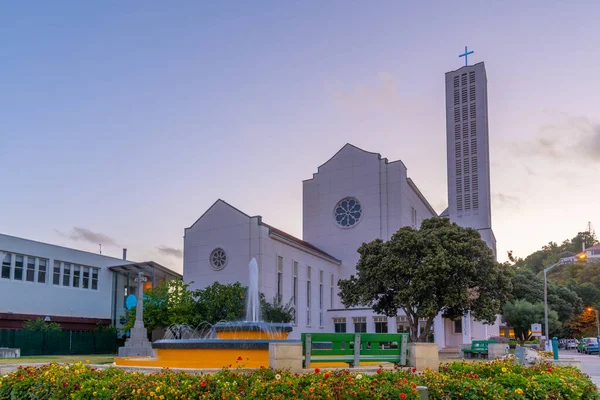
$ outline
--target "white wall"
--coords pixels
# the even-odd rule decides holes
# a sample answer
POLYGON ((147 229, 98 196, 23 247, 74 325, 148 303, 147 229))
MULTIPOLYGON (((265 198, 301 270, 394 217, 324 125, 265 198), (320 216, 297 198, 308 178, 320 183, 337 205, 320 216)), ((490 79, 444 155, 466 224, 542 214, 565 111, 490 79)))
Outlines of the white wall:
MULTIPOLYGON (((113 273, 106 267, 125 264, 124 260, 101 255, 0 234, 0 252, 12 253, 25 256, 47 259, 48 263, 46 277, 45 283, 37 283, 37 270, 34 282, 26 282, 24 273, 23 281, 0 279, 0 311, 20 314, 53 315, 58 316, 96 318, 111 318, 111 314, 113 283, 113 273), (76 288, 69 286, 63 286, 62 278, 59 286, 52 284, 54 260, 90 267, 100 268, 98 283, 98 290, 76 288)), ((14 276, 14 255, 13 258, 13 278, 14 276)), ((73 273, 71 270, 71 283, 73 273)))
POLYGON ((283 302, 287 303, 293 296, 293 261, 298 262, 298 314, 297 327, 290 337, 299 337, 299 331, 324 331, 327 324, 326 312, 330 305, 330 284, 332 274, 335 282, 334 292, 337 299, 337 283, 340 267, 309 250, 304 250, 271 237, 268 226, 261 223, 258 217, 250 217, 222 201, 218 201, 191 227, 187 229, 184 241, 184 282, 189 283, 193 280, 192 289, 207 287, 216 281, 224 284, 239 282, 246 287, 249 283, 248 264, 253 257, 257 259, 259 270, 259 291, 265 294, 266 299, 271 303, 277 292, 277 256, 283 257, 283 302), (221 271, 216 271, 210 266, 209 255, 217 247, 224 249, 228 257, 227 265, 221 271), (307 307, 306 299, 308 266, 311 266, 311 324, 307 325, 307 307), (323 326, 319 324, 319 271, 323 271, 323 326))

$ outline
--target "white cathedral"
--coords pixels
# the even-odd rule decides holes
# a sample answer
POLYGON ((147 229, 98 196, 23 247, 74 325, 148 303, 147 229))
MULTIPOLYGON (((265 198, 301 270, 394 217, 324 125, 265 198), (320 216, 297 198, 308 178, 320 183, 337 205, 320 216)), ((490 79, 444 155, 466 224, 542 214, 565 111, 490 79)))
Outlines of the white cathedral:
MULTIPOLYGON (((405 317, 390 318, 376 314, 369 308, 345 308, 339 300, 337 282, 353 274, 359 257, 357 250, 363 243, 379 238, 387 241, 402 225, 418 228, 422 220, 438 215, 409 176, 402 161, 389 161, 380 155, 346 144, 330 159, 320 166, 312 177, 303 182, 303 238, 299 239, 264 222, 260 216, 251 216, 219 199, 191 226, 185 229, 184 244, 184 282, 193 282, 192 289, 205 287, 215 282, 249 284, 248 263, 255 257, 259 266, 259 289, 269 301, 277 296, 285 303, 291 301, 296 310, 291 337, 296 339, 303 332, 408 332, 408 323, 405 317)), ((484 63, 479 63, 446 73, 448 207, 441 215, 462 226, 476 228, 496 255, 496 244, 491 225, 490 180, 487 104, 487 81, 484 63)), ((457 348, 474 340, 499 335, 499 318, 493 326, 476 322, 468 315, 457 321, 446 320, 440 316, 435 319, 432 335, 439 348, 457 348)))

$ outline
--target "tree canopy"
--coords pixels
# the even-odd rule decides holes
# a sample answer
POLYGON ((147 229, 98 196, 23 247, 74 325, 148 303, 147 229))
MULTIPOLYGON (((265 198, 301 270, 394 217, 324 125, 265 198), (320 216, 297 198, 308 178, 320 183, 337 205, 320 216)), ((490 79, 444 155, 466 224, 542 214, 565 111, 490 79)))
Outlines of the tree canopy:
MULTIPOLYGON (((532 324, 537 323, 544 324, 545 313, 544 312, 544 302, 538 302, 533 304, 525 300, 515 300, 505 304, 502 317, 504 322, 513 328, 515 336, 518 340, 524 341, 529 339, 529 331, 532 324)), ((559 330, 562 325, 559 321, 559 317, 556 311, 549 310, 548 316, 549 330, 551 332, 559 330)))
POLYGON ((476 230, 459 226, 445 218, 424 219, 419 230, 404 226, 387 241, 378 239, 362 245, 358 250, 360 256, 356 269, 357 274, 339 282, 341 302, 347 307, 360 306, 370 306, 377 313, 392 317, 397 315, 399 309, 405 313, 410 327, 412 341, 424 341, 433 323, 434 318, 440 313, 446 318, 456 319, 470 312, 476 320, 493 324, 503 304, 508 300, 512 287, 510 279, 511 271, 507 266, 497 263, 492 252, 476 230), (425 328, 419 336, 417 323, 420 318, 426 318, 425 328))
MULTIPOLYGON (((204 288, 193 291, 189 289, 190 284, 186 284, 179 280, 170 280, 161 283, 153 288, 144 292, 144 324, 149 332, 157 328, 166 328, 176 324, 184 324, 195 327, 204 322, 214 324, 220 321, 242 321, 246 315, 246 307, 247 287, 243 286, 238 282, 231 284, 223 284, 216 282, 204 288)), ((270 322, 290 322, 293 318, 293 308, 288 304, 270 303, 265 300, 261 293, 261 304, 263 320, 270 322)), ((133 327, 135 320, 136 306, 127 311, 127 321, 122 330, 128 330, 133 327)))

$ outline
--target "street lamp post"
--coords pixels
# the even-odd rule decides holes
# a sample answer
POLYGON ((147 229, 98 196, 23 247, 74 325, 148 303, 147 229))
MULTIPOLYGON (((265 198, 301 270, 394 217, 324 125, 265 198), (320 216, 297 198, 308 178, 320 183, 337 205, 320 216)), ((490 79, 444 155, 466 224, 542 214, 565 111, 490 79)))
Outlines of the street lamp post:
MULTIPOLYGON (((548 349, 550 341, 549 332, 548 314, 547 293, 547 272, 549 271, 558 265, 561 265, 570 258, 561 258, 558 262, 543 270, 544 280, 544 308, 545 326, 546 344, 545 348, 548 349)), ((584 261, 587 257, 587 253, 583 252, 574 257, 575 258, 580 261, 584 261)), ((599 335, 600 337, 600 324, 599 327, 599 335)))

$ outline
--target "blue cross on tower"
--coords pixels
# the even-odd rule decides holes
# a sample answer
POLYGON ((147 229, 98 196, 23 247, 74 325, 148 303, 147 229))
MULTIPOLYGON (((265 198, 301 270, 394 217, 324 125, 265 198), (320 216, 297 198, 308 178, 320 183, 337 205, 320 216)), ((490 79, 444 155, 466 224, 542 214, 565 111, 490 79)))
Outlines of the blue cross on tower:
POLYGON ((468 66, 468 55, 474 53, 474 51, 467 51, 467 46, 465 46, 465 53, 458 56, 461 57, 465 56, 465 66, 468 66))

